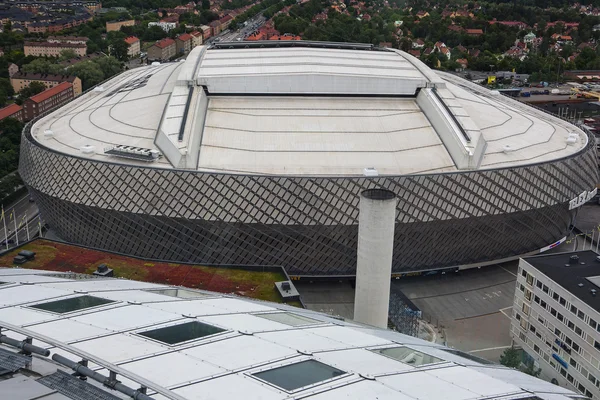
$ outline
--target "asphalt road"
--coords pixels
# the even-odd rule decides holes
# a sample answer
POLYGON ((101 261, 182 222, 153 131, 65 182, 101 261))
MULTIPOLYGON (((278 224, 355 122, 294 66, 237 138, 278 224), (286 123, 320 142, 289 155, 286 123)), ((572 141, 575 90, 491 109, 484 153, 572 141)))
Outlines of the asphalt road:
MULTIPOLYGON (((15 242, 9 244, 8 248, 16 246, 17 238, 15 235, 15 230, 18 231, 18 238, 19 242, 27 240, 29 230, 29 239, 39 232, 39 211, 36 203, 29 201, 29 195, 28 193, 11 204, 4 205, 4 217, 0 217, 0 242, 4 242, 6 238, 15 242)), ((6 249, 6 243, 1 243, 0 248, 2 250, 6 249)))
POLYGON ((232 32, 230 31, 226 31, 221 35, 214 38, 213 41, 228 42, 239 41, 243 40, 265 23, 266 19, 261 12, 254 17, 246 21, 248 23, 244 26, 242 28, 232 32))

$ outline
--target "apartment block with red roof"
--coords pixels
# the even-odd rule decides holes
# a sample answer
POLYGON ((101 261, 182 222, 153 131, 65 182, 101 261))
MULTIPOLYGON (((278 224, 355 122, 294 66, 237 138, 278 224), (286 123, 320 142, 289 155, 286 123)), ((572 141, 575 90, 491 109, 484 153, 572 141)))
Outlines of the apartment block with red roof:
POLYGON ((180 34, 182 35, 177 36, 175 40, 176 44, 176 50, 177 54, 181 54, 186 53, 190 51, 192 47, 192 37, 191 35, 187 33, 180 34))
POLYGON ((23 104, 23 116, 24 120, 31 120, 57 107, 64 105, 75 97, 73 85, 68 82, 63 82, 58 85, 44 91, 25 100, 23 104))
POLYGON ((173 57, 177 54, 177 46, 175 40, 168 38, 164 38, 166 39, 159 40, 148 49, 148 59, 152 61, 154 60, 167 61, 173 57))
POLYGON ((12 104, 10 105, 0 109, 0 120, 2 120, 9 117, 14 118, 22 122, 24 121, 23 107, 20 106, 16 104, 12 104))
POLYGON ((139 38, 138 38, 134 36, 131 36, 124 39, 128 46, 128 53, 127 51, 128 56, 132 58, 137 56, 139 55, 141 51, 140 42, 139 38))
POLYGON ((203 36, 201 32, 197 31, 194 31, 190 33, 192 40, 191 47, 194 48, 194 47, 202 45, 203 41, 203 36))

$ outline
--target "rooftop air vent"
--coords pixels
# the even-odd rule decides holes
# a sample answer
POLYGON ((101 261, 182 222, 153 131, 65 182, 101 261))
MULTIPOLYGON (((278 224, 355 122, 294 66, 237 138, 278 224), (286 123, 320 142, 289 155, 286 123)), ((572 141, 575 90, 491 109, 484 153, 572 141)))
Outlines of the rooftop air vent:
POLYGON ((591 289, 590 291, 592 296, 596 296, 597 290, 595 289, 591 289))
POLYGON ((49 129, 45 129, 43 134, 44 136, 44 138, 49 139, 53 137, 54 135, 53 131, 49 129))
POLYGON ((566 140, 566 141, 568 145, 572 145, 576 144, 578 140, 578 136, 577 135, 572 133, 573 134, 569 134, 569 135, 566 140))
POLYGON ((155 61, 153 62, 152 62, 151 66, 156 66, 160 65, 160 62, 156 61, 155 61))
POLYGON ((85 145, 80 147, 80 151, 85 154, 93 154, 95 149, 95 147, 91 145, 85 145))
POLYGON ((581 288, 582 287, 585 285, 582 283, 578 283, 578 285, 577 286, 581 288))
POLYGON ((369 177, 373 177, 378 176, 378 172, 376 168, 372 167, 366 167, 368 168, 364 168, 363 172, 364 176, 369 177))
POLYGON ((104 90, 103 86, 96 86, 93 90, 93 91, 98 92, 103 92, 104 90))
POLYGON ((600 262, 600 256, 596 256, 596 261, 599 262, 600 262))
POLYGON ((570 263, 571 265, 575 265, 578 264, 579 260, 579 259, 578 255, 575 254, 570 256, 570 263))
POLYGON ((499 96, 500 94, 501 93, 497 90, 491 90, 490 93, 492 96, 499 96))
POLYGON ((513 148, 509 145, 508 144, 503 146, 503 152, 505 153, 509 153, 513 151, 513 148))

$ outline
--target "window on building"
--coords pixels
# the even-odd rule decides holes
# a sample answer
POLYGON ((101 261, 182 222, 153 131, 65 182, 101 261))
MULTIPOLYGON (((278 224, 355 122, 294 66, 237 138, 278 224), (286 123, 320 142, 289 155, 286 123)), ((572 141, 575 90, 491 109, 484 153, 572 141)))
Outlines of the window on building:
POLYGON ((557 315, 557 311, 553 308, 552 307, 550 311, 551 315, 553 315, 555 318, 557 315))
POLYGON ((545 310, 547 307, 547 303, 543 300, 541 300, 540 302, 541 308, 542 306, 545 310))
POLYGON ((291 391, 320 382, 331 379, 344 374, 346 372, 314 360, 307 360, 292 364, 252 374, 253 376, 283 389, 287 391, 291 391))
POLYGON ((572 375, 568 374, 567 373, 567 378, 568 382, 573 383, 574 381, 574 379, 572 375))
POLYGON ((585 320, 585 314, 580 310, 578 310, 577 313, 578 318, 582 319, 580 320, 585 320))
POLYGON ((561 313, 557 313, 557 319, 562 322, 564 321, 564 318, 562 314, 561 313))
POLYGON ((565 377, 566 377, 567 374, 565 369, 561 367, 560 370, 560 374, 565 377))
POLYGON ((520 323, 521 328, 522 328, 526 330, 528 329, 528 324, 526 320, 521 318, 520 323))
POLYGON ((594 340, 594 347, 598 350, 600 350, 600 343, 598 341, 594 340))
POLYGON ((534 280, 534 279, 533 275, 527 273, 526 276, 526 281, 528 285, 533 286, 534 280))
POLYGON ((572 345, 572 349, 576 352, 579 352, 580 348, 578 344, 577 343, 573 343, 572 345))
POLYGON ((573 322, 566 320, 567 324, 567 326, 570 328, 568 329, 574 330, 575 326, 573 322))
POLYGON ((538 304, 540 304, 540 299, 536 294, 534 297, 534 301, 538 304))
POLYGON ((559 298, 559 304, 563 306, 564 307, 566 307, 566 300, 564 298, 560 297, 559 298))
POLYGON ((552 297, 555 301, 559 301, 560 296, 556 293, 553 293, 552 297))
POLYGON ((536 287, 537 287, 541 289, 542 289, 543 286, 541 282, 542 281, 536 280, 536 287))
POLYGON ((572 367, 577 368, 577 363, 571 356, 571 360, 570 358, 569 363, 572 367))
POLYGON ((573 305, 571 305, 570 308, 571 313, 576 314, 577 314, 577 310, 578 311, 576 307, 573 305))
POLYGON ((524 295, 525 299, 529 301, 531 301, 532 293, 529 289, 525 288, 524 295))
POLYGON ((574 331, 575 331, 576 334, 580 336, 584 335, 583 334, 582 329, 577 326, 576 326, 574 331))
POLYGON ((527 303, 523 303, 522 310, 525 315, 529 315, 530 307, 527 303))
POLYGON ((597 324, 596 321, 591 318, 590 317, 589 324, 592 328, 596 329, 597 324))

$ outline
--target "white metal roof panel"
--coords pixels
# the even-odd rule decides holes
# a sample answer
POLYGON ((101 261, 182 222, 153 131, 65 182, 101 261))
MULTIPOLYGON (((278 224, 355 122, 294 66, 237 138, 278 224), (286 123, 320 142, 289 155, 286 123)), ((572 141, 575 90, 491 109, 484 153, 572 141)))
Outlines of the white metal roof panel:
POLYGON ((210 324, 214 324, 232 330, 237 330, 243 332, 251 333, 269 331, 288 329, 291 326, 246 314, 229 314, 225 315, 199 317, 199 320, 210 324))
POLYGON ((309 353, 318 351, 335 350, 351 347, 341 342, 308 332, 306 328, 301 330, 291 330, 263 333, 258 333, 256 336, 271 342, 279 344, 302 352, 309 353))
POLYGON ((27 327, 32 331, 49 337, 54 338, 63 342, 69 342, 77 340, 82 340, 88 338, 93 338, 113 333, 113 331, 90 325, 67 319, 63 319, 55 321, 48 322, 27 327))
POLYGON ((165 287, 166 286, 152 283, 121 279, 88 279, 90 280, 72 281, 64 283, 59 283, 43 284, 43 286, 53 288, 64 290, 75 290, 92 292, 99 291, 121 290, 142 289, 148 289, 165 287))
POLYGON ((337 388, 334 390, 329 390, 306 398, 312 400, 364 400, 368 399, 385 400, 417 400, 414 398, 406 395, 377 382, 363 380, 355 383, 337 388))
POLYGON ((481 367, 470 367, 470 369, 480 372, 493 378, 499 379, 505 382, 508 382, 525 390, 542 393, 555 393, 568 395, 572 393, 570 390, 539 379, 531 379, 531 377, 516 370, 496 365, 495 366, 481 367))
POLYGON ((29 308, 23 307, 8 307, 0 309, 0 321, 6 322, 14 325, 23 326, 29 324, 53 320, 59 317, 58 316, 43 312, 35 311, 29 308))
POLYGON ((125 306, 83 315, 72 318, 80 322, 115 330, 133 329, 145 326, 172 321, 184 318, 180 315, 174 314, 158 310, 152 309, 139 305, 129 305, 125 306))
POLYGON ((20 285, 22 286, 4 287, 0 286, 0 306, 4 306, 29 303, 38 301, 72 294, 72 290, 60 290, 44 287, 40 285, 20 285))
POLYGON ((345 344, 349 346, 358 346, 362 347, 367 346, 374 346, 392 344, 390 341, 360 332, 354 329, 341 326, 325 326, 306 329, 306 332, 310 332, 345 344))
POLYGON ((176 313, 180 315, 199 316, 224 314, 224 309, 215 307, 204 302, 207 300, 180 300, 178 301, 159 303, 148 303, 143 306, 153 309, 166 311, 167 312, 176 313))
POLYGON ((293 357, 298 355, 297 351, 261 339, 254 336, 243 335, 198 346, 182 350, 180 352, 230 370, 236 370, 242 368, 246 368, 285 358, 293 357))
POLYGON ((204 304, 216 307, 230 313, 245 313, 267 311, 271 311, 276 310, 275 308, 259 304, 254 302, 236 299, 232 298, 220 297, 220 298, 201 300, 200 301, 204 304))
POLYGON ((51 275, 59 273, 55 271, 50 271, 30 269, 17 267, 12 268, 0 267, 0 276, 24 275, 31 275, 29 274, 41 275, 47 274, 51 275))
POLYGON ((522 390, 518 387, 513 385, 474 371, 466 367, 460 366, 452 366, 452 367, 432 369, 425 371, 425 373, 436 377, 454 385, 459 386, 473 392, 480 394, 482 396, 494 396, 514 394, 522 390))
POLYGON ((14 282, 27 284, 28 283, 39 283, 44 282, 42 283, 59 282, 72 282, 72 280, 63 278, 59 278, 51 276, 40 275, 36 274, 35 275, 31 274, 20 274, 16 275, 9 276, 11 275, 2 276, 1 280, 4 282, 14 282))
POLYGON ((165 387, 181 384, 223 373, 225 370, 214 365, 209 364, 177 352, 173 352, 121 365, 124 368, 134 373, 147 378, 165 387))
POLYGON ((349 372, 353 372, 365 375, 373 376, 386 373, 397 373, 416 370, 411 366, 384 356, 377 354, 365 349, 349 349, 345 350, 315 353, 314 358, 324 363, 349 372))
POLYGON ((406 373, 388 376, 378 377, 377 381, 381 382, 387 386, 416 399, 433 399, 456 400, 474 400, 480 398, 480 395, 447 382, 433 377, 425 373, 425 371, 417 371, 419 372, 406 373))
POLYGON ((115 291, 101 292, 95 293, 94 296, 116 301, 123 301, 125 302, 130 301, 139 303, 156 302, 168 302, 180 300, 178 298, 150 292, 142 290, 126 290, 120 291, 115 291))
POLYGON ((181 395, 190 400, 216 400, 233 399, 256 400, 279 400, 287 398, 287 394, 269 386, 261 383, 250 377, 234 374, 206 381, 174 390, 174 392, 181 395))
POLYGON ((73 344, 73 346, 108 361, 112 363, 122 362, 167 351, 168 348, 151 341, 124 334, 119 334, 97 339, 84 341, 73 344))

